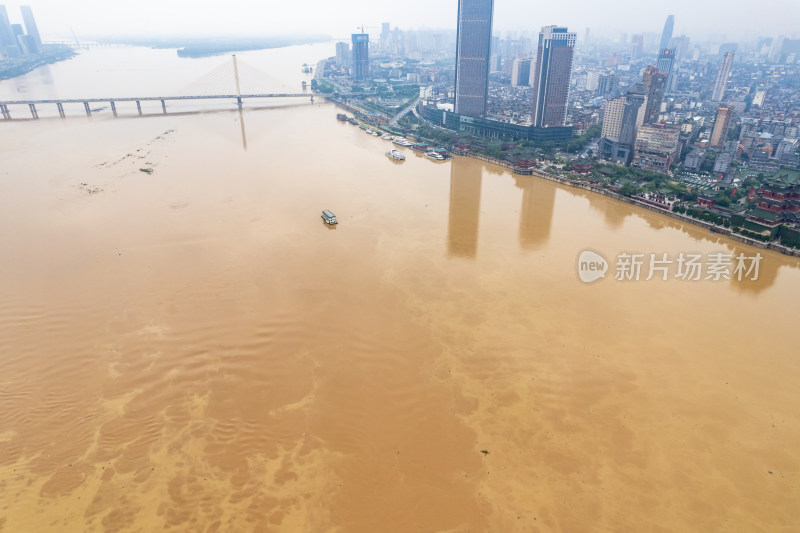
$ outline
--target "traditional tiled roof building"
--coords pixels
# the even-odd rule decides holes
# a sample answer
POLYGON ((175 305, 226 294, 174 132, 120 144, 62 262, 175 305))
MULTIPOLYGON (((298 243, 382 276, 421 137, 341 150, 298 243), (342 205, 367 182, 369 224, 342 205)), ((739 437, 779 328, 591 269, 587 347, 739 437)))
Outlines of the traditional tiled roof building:
POLYGON ((756 208, 751 211, 748 219, 759 224, 772 227, 782 224, 793 226, 800 226, 800 169, 781 168, 776 174, 767 180, 759 190, 756 200, 756 208))

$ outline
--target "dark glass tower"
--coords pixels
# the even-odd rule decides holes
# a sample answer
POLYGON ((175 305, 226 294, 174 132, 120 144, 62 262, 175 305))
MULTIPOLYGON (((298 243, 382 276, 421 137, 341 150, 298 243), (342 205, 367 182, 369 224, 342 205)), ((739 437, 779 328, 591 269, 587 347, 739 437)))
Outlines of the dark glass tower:
POLYGON ((352 54, 353 76, 354 80, 365 80, 369 78, 369 34, 352 34, 352 54))
POLYGON ((648 124, 653 124, 658 122, 661 105, 663 101, 666 85, 666 76, 656 67, 649 65, 643 75, 643 84, 647 91, 647 102, 644 122, 648 124))
POLYGON ((576 34, 567 32, 567 27, 547 26, 542 28, 539 37, 538 52, 534 74, 533 87, 533 98, 531 118, 532 125, 536 127, 565 126, 574 47, 576 39, 576 34))
POLYGON ((662 49, 659 54, 659 57, 656 65, 658 69, 666 78, 666 92, 670 92, 674 90, 674 50, 670 49, 662 49))
POLYGON ((493 9, 493 0, 459 0, 458 16, 455 83, 455 113, 482 118, 486 114, 488 94, 488 85, 493 9))

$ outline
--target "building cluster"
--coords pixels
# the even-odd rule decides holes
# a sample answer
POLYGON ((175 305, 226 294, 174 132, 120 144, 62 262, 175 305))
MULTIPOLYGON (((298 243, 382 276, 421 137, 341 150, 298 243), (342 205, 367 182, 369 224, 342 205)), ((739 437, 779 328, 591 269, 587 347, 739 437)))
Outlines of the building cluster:
POLYGON ((568 109, 576 34, 560 26, 543 26, 536 43, 525 34, 521 36, 509 34, 506 40, 492 34, 493 0, 459 0, 454 46, 451 50, 448 32, 404 32, 384 22, 379 39, 372 44, 368 33, 352 34, 350 43, 337 43, 335 59, 326 66, 327 79, 335 81, 342 94, 351 95, 362 90, 364 85, 381 85, 385 88, 398 83, 426 84, 432 88, 424 97, 419 111, 427 119, 443 127, 490 138, 512 136, 561 142, 572 137, 573 128, 568 125, 568 109), (447 58, 455 55, 455 69, 447 58))
POLYGON ((576 34, 568 31, 566 27, 546 26, 539 32, 535 60, 529 56, 529 46, 524 39, 502 43, 492 35, 493 0, 459 0, 458 10, 453 107, 450 113, 446 99, 426 99, 421 110, 425 118, 446 128, 490 138, 507 137, 520 137, 531 140, 561 142, 572 137, 572 128, 567 126, 567 114, 576 34), (494 114, 489 114, 490 74, 502 66, 498 54, 493 54, 493 42, 495 50, 502 47, 511 48, 520 55, 505 63, 511 67, 506 71, 512 87, 530 87, 529 91, 505 91, 519 107, 521 98, 528 97, 528 115, 522 115, 518 107, 510 113, 498 108, 494 114))
POLYGON ((42 51, 42 43, 31 7, 26 5, 20 7, 24 27, 20 24, 11 24, 5 5, 0 5, 0 59, 14 59, 24 57, 40 55, 42 51))
POLYGON ((544 26, 539 33, 509 32, 502 37, 492 33, 493 2, 489 0, 458 0, 457 30, 405 32, 384 23, 378 38, 364 32, 353 34, 351 42, 337 44, 337 55, 327 73, 343 87, 366 86, 367 100, 397 110, 402 100, 396 97, 398 86, 425 85, 418 110, 422 119, 460 133, 494 139, 513 138, 560 143, 591 130, 600 132, 600 140, 586 146, 592 153, 619 165, 666 173, 710 188, 735 187, 752 175, 774 173, 781 168, 797 168, 800 86, 800 39, 764 38, 754 43, 697 43, 685 35, 674 35, 675 17, 669 16, 660 33, 623 34, 615 41, 594 37, 588 27, 580 42, 576 34, 561 26, 544 26))
POLYGON ((790 102, 796 102, 800 90, 795 89, 799 64, 792 39, 781 39, 777 45, 770 39, 761 40, 755 48, 740 50, 736 43, 724 43, 714 49, 690 48, 688 38, 671 36, 675 18, 668 17, 653 64, 644 66, 646 39, 635 36, 627 64, 612 61, 612 67, 594 57, 582 56, 579 60, 573 118, 587 112, 596 113, 603 123, 599 152, 605 158, 616 163, 665 172, 678 171, 692 176, 707 175, 709 181, 734 183, 747 169, 773 172, 782 167, 796 168, 798 164, 798 108, 790 102), (737 53, 744 57, 736 63, 737 53), (779 63, 771 63, 770 56, 779 63))

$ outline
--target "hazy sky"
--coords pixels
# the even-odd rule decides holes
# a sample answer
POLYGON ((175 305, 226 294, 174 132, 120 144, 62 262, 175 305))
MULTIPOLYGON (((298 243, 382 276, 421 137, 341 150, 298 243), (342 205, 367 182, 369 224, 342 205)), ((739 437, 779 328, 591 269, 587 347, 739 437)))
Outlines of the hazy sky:
MULTIPOLYGON (((81 39, 100 34, 149 35, 262 35, 280 33, 322 33, 338 38, 346 37, 360 25, 373 26, 366 31, 379 33, 382 21, 404 29, 455 29, 458 0, 280 0, 226 0, 216 3, 193 0, 140 0, 121 2, 113 0, 29 0, 44 38, 69 36, 70 26, 81 39)), ((621 33, 661 32, 666 16, 674 13, 676 20, 674 35, 686 34, 695 39, 744 40, 758 36, 800 35, 800 0, 671 0, 663 2, 639 0, 495 0, 495 33, 503 35, 506 30, 537 30, 543 25, 555 24, 566 25, 582 37, 587 26, 596 34, 617 35, 621 33)), ((5 3, 13 23, 21 23, 19 4, 5 3)))

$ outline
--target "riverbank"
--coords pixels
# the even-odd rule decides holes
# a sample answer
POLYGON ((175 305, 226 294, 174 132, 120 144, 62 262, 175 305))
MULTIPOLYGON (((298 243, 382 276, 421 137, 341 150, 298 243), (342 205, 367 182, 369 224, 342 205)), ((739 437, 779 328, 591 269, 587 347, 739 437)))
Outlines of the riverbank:
POLYGON ((788 256, 800 257, 800 250, 784 246, 777 243, 760 241, 736 233, 731 229, 668 210, 651 205, 637 199, 625 196, 608 189, 581 181, 572 180, 536 169, 530 169, 530 174, 526 168, 524 172, 516 172, 517 170, 511 163, 486 156, 469 152, 465 152, 458 155, 474 158, 508 168, 513 172, 531 175, 544 179, 599 194, 630 204, 677 219, 681 221, 705 228, 714 233, 726 236, 738 242, 762 249, 770 249, 788 256))
MULTIPOLYGON (((800 249, 792 248, 773 242, 765 242, 750 238, 736 233, 730 228, 710 223, 690 216, 654 206, 634 198, 625 196, 606 188, 577 180, 573 180, 531 168, 520 169, 507 161, 498 159, 482 154, 465 151, 457 154, 463 157, 469 157, 507 168, 518 174, 531 175, 554 182, 600 194, 617 200, 653 211, 687 223, 702 227, 716 234, 723 235, 738 242, 762 249, 770 249, 788 256, 800 257, 800 249)), ((367 115, 366 111, 350 104, 336 101, 336 105, 353 113, 358 112, 367 115)))
POLYGON ((14 78, 28 73, 42 66, 70 59, 78 54, 71 47, 64 45, 44 45, 42 54, 38 56, 9 59, 0 63, 0 80, 5 80, 14 78))

